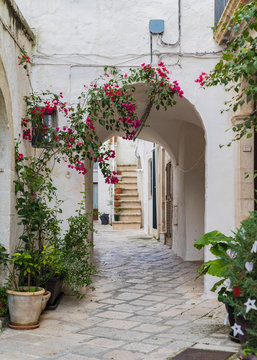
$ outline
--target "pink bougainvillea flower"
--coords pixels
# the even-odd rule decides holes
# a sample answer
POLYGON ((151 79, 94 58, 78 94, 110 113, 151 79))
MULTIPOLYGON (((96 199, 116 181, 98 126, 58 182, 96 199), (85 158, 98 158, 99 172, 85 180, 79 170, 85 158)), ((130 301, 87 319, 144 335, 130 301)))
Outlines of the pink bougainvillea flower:
POLYGON ((22 154, 18 154, 17 159, 19 161, 21 161, 23 159, 24 155, 22 154))

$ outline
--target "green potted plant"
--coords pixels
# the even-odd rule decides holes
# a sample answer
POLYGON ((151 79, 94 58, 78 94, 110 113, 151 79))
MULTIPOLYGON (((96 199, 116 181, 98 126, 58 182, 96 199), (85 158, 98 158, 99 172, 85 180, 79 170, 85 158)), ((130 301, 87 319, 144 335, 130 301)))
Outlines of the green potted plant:
POLYGON ((91 251, 93 244, 89 237, 89 233, 94 231, 93 224, 91 220, 91 213, 85 213, 84 205, 81 202, 81 206, 76 215, 71 217, 68 219, 69 227, 59 245, 59 248, 62 253, 63 258, 61 272, 64 283, 68 285, 74 295, 80 298, 84 297, 82 289, 92 284, 92 277, 96 272, 96 268, 91 262, 91 251))
MULTIPOLYGON (((256 238, 257 230, 257 211, 251 213, 247 219, 242 222, 240 227, 233 237, 227 237, 219 232, 220 242, 217 240, 217 236, 212 237, 210 233, 204 235, 208 242, 212 242, 211 249, 213 244, 218 251, 211 251, 217 258, 211 264, 206 262, 200 271, 208 273, 212 265, 218 262, 217 272, 222 279, 214 286, 215 290, 218 286, 223 285, 218 292, 218 299, 223 302, 231 306, 234 310, 235 318, 235 322, 232 328, 234 337, 238 335, 241 343, 243 359, 257 360, 257 262, 257 242, 256 238), (220 264, 223 269, 218 269, 220 264)), ((197 241, 196 247, 202 246, 203 242, 203 237, 197 241)), ((211 275, 215 273, 215 264, 211 275)))
POLYGON ((37 259, 27 252, 16 252, 10 259, 10 263, 12 266, 12 272, 10 273, 9 280, 10 287, 7 291, 8 297, 8 303, 10 318, 9 327, 17 329, 31 329, 39 327, 39 319, 41 312, 41 307, 45 290, 38 286, 32 285, 32 278, 35 280, 40 273, 41 267, 37 259))
POLYGON ((122 209, 120 208, 122 207, 117 207, 116 209, 115 207, 114 221, 119 221, 120 213, 122 209))
POLYGON ((122 192, 121 184, 122 186, 123 182, 120 181, 116 184, 116 186, 115 190, 116 194, 121 194, 122 192))
POLYGON ((8 305, 7 296, 7 285, 3 285, 5 286, 0 286, 0 318, 6 315, 7 313, 7 308, 8 310, 7 303, 8 305))
POLYGON ((114 200, 116 200, 116 201, 120 199, 120 195, 118 194, 114 194, 114 200))
MULTIPOLYGON (((224 286, 220 287, 221 285, 226 284, 226 270, 229 265, 229 255, 231 251, 231 245, 234 238, 226 236, 219 231, 215 230, 215 231, 210 232, 203 235, 195 242, 194 246, 199 250, 208 245, 210 251, 215 257, 215 258, 204 263, 198 268, 198 276, 195 278, 197 279, 202 276, 208 274, 212 276, 220 278, 212 287, 211 291, 215 292, 219 288, 218 294, 218 298, 221 302, 220 295, 232 296, 232 291, 228 288, 224 286)), ((227 301, 223 300, 228 314, 228 319, 231 327, 235 324, 234 308, 229 305, 227 301)), ((239 342, 239 337, 234 335, 232 329, 229 336, 232 341, 239 342)))

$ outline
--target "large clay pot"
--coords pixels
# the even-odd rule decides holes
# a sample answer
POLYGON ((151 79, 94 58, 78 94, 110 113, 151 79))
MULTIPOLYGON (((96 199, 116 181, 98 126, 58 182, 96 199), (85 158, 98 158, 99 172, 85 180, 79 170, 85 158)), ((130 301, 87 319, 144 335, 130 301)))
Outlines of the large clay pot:
POLYGON ((55 303, 57 299, 60 295, 62 291, 62 285, 63 281, 59 278, 58 277, 54 277, 54 278, 49 279, 46 284, 46 288, 51 294, 51 296, 48 302, 48 306, 54 306, 55 303))
POLYGON ((16 328, 31 328, 39 326, 39 317, 41 313, 41 307, 42 303, 43 295, 45 291, 42 287, 38 289, 40 290, 33 292, 7 290, 8 298, 8 304, 10 316, 10 322, 9 326, 16 328))
POLYGON ((41 312, 43 312, 47 304, 47 303, 51 296, 51 292, 46 290, 44 294, 43 295, 41 307, 41 312))

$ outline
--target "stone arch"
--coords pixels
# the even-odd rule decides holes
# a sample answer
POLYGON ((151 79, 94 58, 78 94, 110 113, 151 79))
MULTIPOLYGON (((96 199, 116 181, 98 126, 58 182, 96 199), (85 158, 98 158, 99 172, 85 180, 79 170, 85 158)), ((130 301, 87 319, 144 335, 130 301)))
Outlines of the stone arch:
MULTIPOLYGON (((153 106, 146 123, 149 126, 145 126, 139 134, 139 138, 145 140, 157 143, 164 147, 169 154, 172 162, 174 177, 174 204, 177 209, 177 218, 173 227, 173 232, 174 236, 173 247, 174 251, 185 260, 201 260, 204 255, 193 247, 194 242, 204 233, 205 203, 205 130, 203 122, 198 112, 190 101, 185 98, 178 98, 175 106, 168 109, 167 111, 163 110, 157 111, 153 106)), ((147 96, 145 92, 145 85, 141 84, 136 84, 135 98, 136 98, 139 117, 143 114, 148 102, 147 96)), ((114 131, 107 131, 103 128, 98 128, 97 130, 100 137, 103 142, 118 133, 114 131)))

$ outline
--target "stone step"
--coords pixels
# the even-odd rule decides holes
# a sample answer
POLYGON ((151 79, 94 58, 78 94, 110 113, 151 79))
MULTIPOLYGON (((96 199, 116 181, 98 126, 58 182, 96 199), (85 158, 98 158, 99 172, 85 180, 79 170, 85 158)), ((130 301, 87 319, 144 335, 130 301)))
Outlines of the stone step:
POLYGON ((124 207, 121 207, 121 210, 120 214, 124 214, 124 213, 128 214, 132 214, 141 213, 141 207, 137 206, 136 208, 135 206, 133 207, 129 206, 129 207, 122 206, 124 207))
POLYGON ((122 182, 124 183, 120 184, 120 186, 122 189, 125 188, 133 189, 137 189, 137 182, 133 182, 129 181, 130 182, 125 181, 127 182, 122 182))
POLYGON ((136 222, 130 221, 113 221, 112 226, 113 224, 113 230, 123 230, 136 229, 140 229, 141 227, 141 221, 136 222))
POLYGON ((137 182, 137 176, 135 175, 121 175, 121 181, 124 182, 137 182))
POLYGON ((140 200, 119 200, 121 208, 122 207, 131 207, 129 208, 136 206, 140 206, 141 204, 140 200))
POLYGON ((126 194, 122 193, 121 195, 120 193, 120 200, 139 200, 137 192, 136 194, 126 194))
POLYGON ((131 188, 123 188, 122 191, 122 195, 137 195, 138 197, 138 193, 137 189, 131 188))
POLYGON ((141 222, 141 213, 135 213, 131 214, 127 213, 120 213, 119 216, 119 221, 128 221, 139 222, 137 221, 141 222))
POLYGON ((125 170, 121 170, 121 176, 137 176, 137 170, 135 169, 130 169, 132 170, 128 169, 123 169, 125 170))
POLYGON ((120 170, 125 169, 137 169, 137 165, 135 164, 118 164, 117 167, 117 169, 122 169, 120 170))

